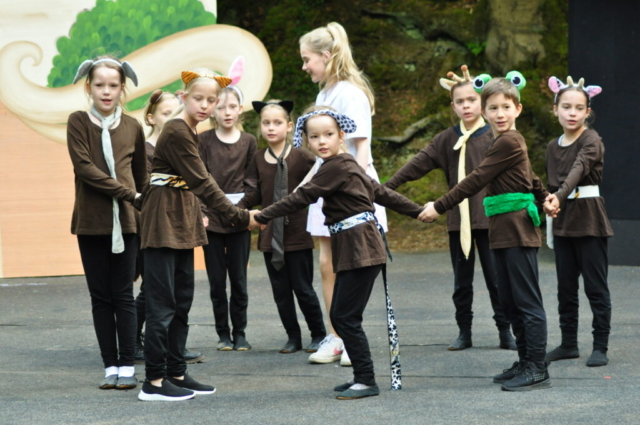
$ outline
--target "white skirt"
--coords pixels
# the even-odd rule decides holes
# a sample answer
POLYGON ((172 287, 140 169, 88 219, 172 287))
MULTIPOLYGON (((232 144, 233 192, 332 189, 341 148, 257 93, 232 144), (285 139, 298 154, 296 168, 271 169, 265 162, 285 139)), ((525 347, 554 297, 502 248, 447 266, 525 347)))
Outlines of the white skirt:
MULTIPOLYGON (((306 230, 313 236, 330 237, 328 227, 324 225, 325 217, 322 212, 323 198, 319 198, 317 202, 309 206, 307 226, 306 230)), ((375 215, 378 222, 382 227, 386 233, 388 230, 386 210, 384 207, 374 203, 375 211, 375 215)), ((366 173, 379 183, 379 178, 373 164, 369 164, 366 173)))

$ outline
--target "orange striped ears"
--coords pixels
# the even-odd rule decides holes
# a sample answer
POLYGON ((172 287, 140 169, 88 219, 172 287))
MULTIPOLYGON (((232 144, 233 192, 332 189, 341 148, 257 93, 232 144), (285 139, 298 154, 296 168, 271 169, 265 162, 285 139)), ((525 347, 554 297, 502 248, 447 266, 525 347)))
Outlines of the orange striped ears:
POLYGON ((214 79, 222 88, 224 88, 231 84, 232 80, 230 78, 222 76, 218 76, 212 77, 208 76, 204 76, 192 71, 182 71, 181 78, 184 84, 187 85, 192 81, 197 78, 201 78, 202 77, 214 79))

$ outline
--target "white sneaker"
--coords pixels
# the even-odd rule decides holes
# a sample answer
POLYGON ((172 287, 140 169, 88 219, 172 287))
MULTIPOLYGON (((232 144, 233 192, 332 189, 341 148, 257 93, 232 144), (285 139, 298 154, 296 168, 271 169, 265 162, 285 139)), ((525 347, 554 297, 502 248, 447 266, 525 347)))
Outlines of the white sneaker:
POLYGON ((311 354, 307 360, 311 363, 318 363, 322 364, 334 362, 340 360, 344 349, 343 342, 341 339, 336 338, 333 334, 330 334, 323 339, 317 352, 311 354))
POLYGON ((352 364, 348 354, 347 353, 346 349, 344 349, 341 356, 340 361, 340 366, 344 366, 347 367, 352 366, 352 364))

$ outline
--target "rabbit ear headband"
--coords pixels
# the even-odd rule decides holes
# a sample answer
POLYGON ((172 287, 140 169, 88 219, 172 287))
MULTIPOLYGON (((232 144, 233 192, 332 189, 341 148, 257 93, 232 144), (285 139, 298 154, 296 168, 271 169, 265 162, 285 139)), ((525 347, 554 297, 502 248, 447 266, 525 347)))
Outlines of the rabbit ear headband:
POLYGON ((219 84, 221 88, 224 88, 231 84, 231 79, 227 77, 221 76, 215 76, 201 75, 195 72, 191 71, 182 71, 181 78, 186 87, 191 81, 197 78, 209 78, 215 80, 219 84))
POLYGON ((244 72, 245 60, 243 56, 238 56, 232 63, 228 73, 228 75, 231 80, 231 82, 228 87, 234 91, 238 97, 240 105, 242 105, 244 100, 242 93, 237 86, 242 77, 244 72))
POLYGON ((112 63, 116 65, 122 69, 125 76, 131 79, 135 86, 139 85, 138 84, 137 76, 135 72, 128 61, 121 62, 114 59, 108 58, 103 58, 95 61, 91 60, 86 60, 80 65, 72 83, 74 84, 81 78, 88 75, 94 66, 100 63, 107 62, 112 63))
POLYGON ((554 99, 555 104, 557 100, 558 93, 563 90, 570 87, 574 87, 578 88, 582 90, 587 94, 588 102, 588 107, 592 97, 594 97, 602 92, 602 88, 599 86, 584 86, 584 78, 580 78, 577 84, 575 84, 571 76, 567 76, 567 84, 564 84, 561 80, 554 76, 549 78, 548 85, 551 90, 555 94, 554 99))
POLYGON ((462 73, 462 77, 460 77, 451 71, 447 73, 447 78, 441 78, 439 81, 442 87, 447 90, 450 91, 456 84, 466 82, 471 82, 473 81, 469 73, 467 65, 462 65, 461 68, 462 73))
POLYGON ((354 133, 357 129, 357 125, 352 119, 347 116, 328 109, 319 109, 311 112, 298 118, 293 138, 293 143, 294 147, 299 149, 302 145, 302 133, 306 131, 304 129, 307 120, 311 117, 318 114, 329 115, 335 119, 340 129, 345 133, 354 133))
MULTIPOLYGON (((508 80, 518 89, 518 94, 526 85, 526 80, 524 76, 520 72, 516 71, 510 71, 504 78, 508 80)), ((486 83, 490 81, 493 78, 488 74, 481 74, 474 79, 473 82, 474 89, 479 93, 481 93, 486 83)))

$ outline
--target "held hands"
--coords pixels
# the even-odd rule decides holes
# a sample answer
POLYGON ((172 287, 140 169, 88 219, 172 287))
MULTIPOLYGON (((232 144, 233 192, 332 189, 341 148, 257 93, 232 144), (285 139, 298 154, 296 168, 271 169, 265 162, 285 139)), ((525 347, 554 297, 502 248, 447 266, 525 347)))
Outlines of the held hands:
POLYGON ((424 210, 420 214, 417 219, 425 223, 432 223, 441 215, 437 213, 434 207, 434 202, 429 202, 424 205, 424 210))
POLYGON ((546 214, 551 217, 556 218, 560 211, 559 204, 559 200, 555 194, 551 194, 545 198, 545 202, 543 204, 543 209, 546 214))
POLYGON ((267 226, 256 221, 254 217, 259 213, 262 211, 258 210, 253 210, 251 211, 250 212, 250 220, 248 228, 249 230, 253 230, 253 228, 258 227, 263 231, 266 227, 267 226))

